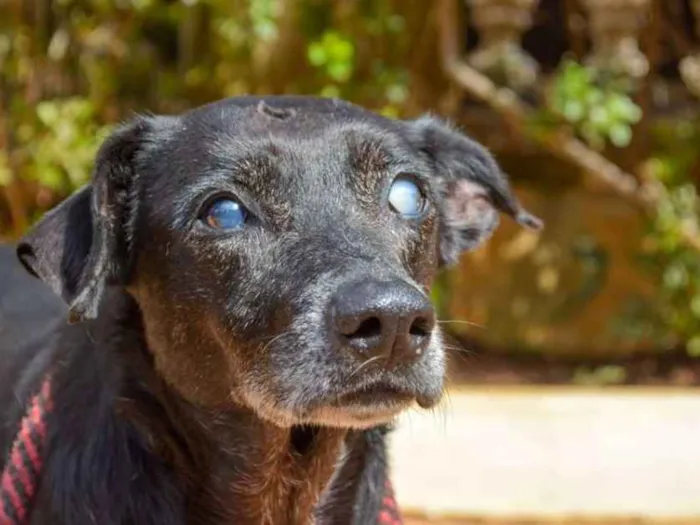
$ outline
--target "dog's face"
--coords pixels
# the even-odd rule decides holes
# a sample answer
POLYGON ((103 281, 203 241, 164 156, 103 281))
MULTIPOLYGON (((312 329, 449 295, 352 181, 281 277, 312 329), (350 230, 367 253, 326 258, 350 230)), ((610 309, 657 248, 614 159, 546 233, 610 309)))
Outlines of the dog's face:
POLYGON ((445 369, 443 347, 428 293, 437 269, 487 238, 497 225, 499 209, 532 228, 539 223, 519 206, 495 162, 482 147, 433 118, 394 122, 337 100, 294 97, 228 99, 177 117, 142 117, 121 128, 100 149, 92 185, 50 213, 19 245, 19 255, 29 270, 46 280, 69 302, 74 321, 95 316, 106 286, 122 286, 138 302, 156 367, 169 384, 194 403, 209 406, 244 405, 277 425, 312 424, 360 428, 385 422, 413 403, 432 407, 441 397, 445 369))

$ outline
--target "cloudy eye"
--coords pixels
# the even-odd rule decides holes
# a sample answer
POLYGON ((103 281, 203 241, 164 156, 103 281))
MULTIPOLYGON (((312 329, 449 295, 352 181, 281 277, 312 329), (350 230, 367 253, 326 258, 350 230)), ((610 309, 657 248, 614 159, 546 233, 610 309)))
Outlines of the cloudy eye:
POLYGON ((420 217, 425 210, 426 206, 426 199, 416 182, 410 178, 402 176, 395 179, 389 191, 389 203, 392 209, 403 217, 409 219, 414 219, 420 217))
POLYGON ((248 213, 241 203, 232 198, 220 198, 211 203, 205 211, 202 220, 211 228, 223 230, 232 230, 242 228, 246 221, 248 213))

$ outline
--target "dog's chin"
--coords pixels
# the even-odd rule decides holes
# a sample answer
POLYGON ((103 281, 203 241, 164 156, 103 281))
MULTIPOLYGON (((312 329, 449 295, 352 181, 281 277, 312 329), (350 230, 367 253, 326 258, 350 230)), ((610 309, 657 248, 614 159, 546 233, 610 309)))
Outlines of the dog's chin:
POLYGON ((399 400, 372 405, 368 405, 360 403, 356 403, 339 406, 330 405, 321 407, 313 411, 308 418, 308 423, 320 426, 338 428, 366 429, 377 425, 391 423, 402 412, 412 406, 413 400, 397 401, 399 400))
POLYGON ((330 428, 353 429, 364 429, 392 422, 403 412, 417 404, 422 408, 432 408, 441 400, 441 392, 428 395, 418 395, 389 388, 376 387, 346 393, 313 403, 311 406, 287 409, 273 403, 253 403, 253 409, 261 418, 277 426, 286 428, 301 425, 310 425, 330 428))

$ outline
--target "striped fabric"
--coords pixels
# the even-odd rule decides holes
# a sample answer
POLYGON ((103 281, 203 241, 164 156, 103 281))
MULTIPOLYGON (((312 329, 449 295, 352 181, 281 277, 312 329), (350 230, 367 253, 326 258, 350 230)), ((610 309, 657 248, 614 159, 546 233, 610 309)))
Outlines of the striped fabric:
MULTIPOLYGON (((46 439, 46 416, 52 409, 50 376, 47 376, 40 390, 31 400, 29 409, 21 421, 19 430, 5 464, 0 483, 0 525, 27 525, 30 521, 32 504, 38 490, 43 462, 43 451, 46 439)), ((378 518, 378 525, 403 525, 391 484, 387 479, 381 508, 378 518)))
POLYGON ((46 437, 46 415, 51 409, 51 387, 50 376, 46 377, 39 392, 33 397, 28 411, 21 421, 20 428, 7 458, 0 483, 0 525, 23 525, 29 523, 31 508, 39 484, 43 460, 42 455, 46 437))
POLYGON ((382 502, 382 506, 378 518, 378 525, 402 525, 403 521, 400 514, 396 501, 393 489, 391 482, 387 479, 385 487, 385 494, 382 502))

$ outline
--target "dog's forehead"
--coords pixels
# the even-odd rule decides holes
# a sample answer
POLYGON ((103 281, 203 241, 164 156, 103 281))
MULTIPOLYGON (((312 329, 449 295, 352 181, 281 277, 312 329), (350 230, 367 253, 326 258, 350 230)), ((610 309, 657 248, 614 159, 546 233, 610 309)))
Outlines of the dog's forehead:
POLYGON ((340 100, 314 97, 292 96, 251 97, 230 98, 198 108, 184 115, 184 121, 194 129, 207 128, 212 131, 224 132, 231 135, 251 136, 268 134, 272 135, 293 137, 297 136, 312 137, 326 132, 331 128, 359 124, 379 130, 388 131, 397 131, 397 123, 353 104, 340 100))
POLYGON ((184 114, 181 119, 173 150, 181 166, 191 166, 186 170, 193 178, 212 170, 226 173, 243 172, 251 183, 261 178, 267 181, 264 185, 269 191, 271 179, 292 177, 301 170, 305 173, 304 180, 310 183, 319 173, 356 174, 371 178, 382 171, 412 159, 418 162, 404 133, 404 126, 398 121, 391 120, 344 101, 311 97, 282 96, 278 97, 236 97, 204 106, 184 114))

